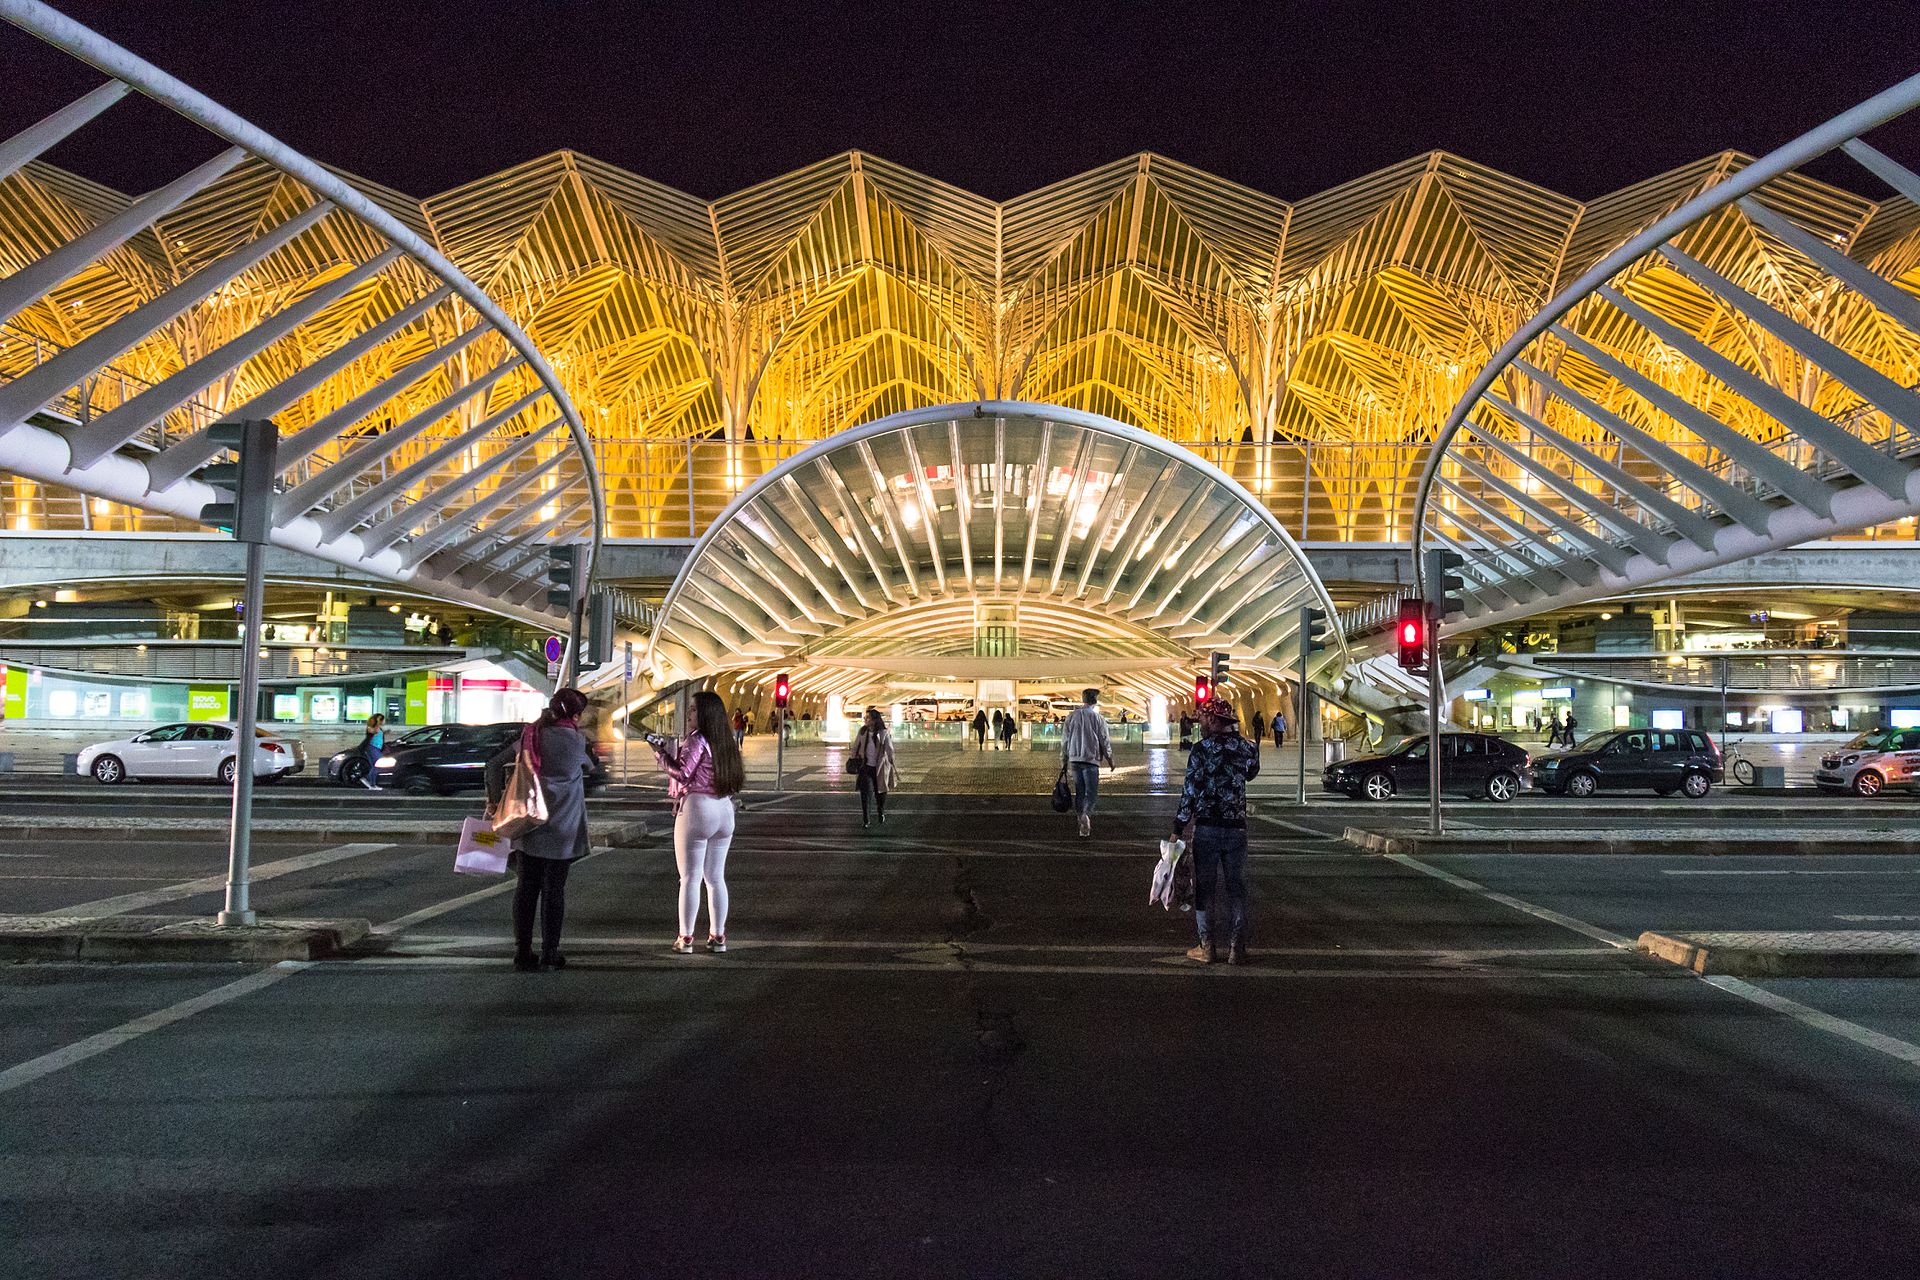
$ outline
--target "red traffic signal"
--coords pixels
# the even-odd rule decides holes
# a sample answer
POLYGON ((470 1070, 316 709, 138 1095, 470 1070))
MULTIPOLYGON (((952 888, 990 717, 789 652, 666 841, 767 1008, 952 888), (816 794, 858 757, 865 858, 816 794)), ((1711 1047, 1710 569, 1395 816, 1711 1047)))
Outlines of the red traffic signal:
POLYGON ((1204 675, 1195 676, 1195 687, 1194 698, 1196 707, 1204 704, 1211 698, 1212 686, 1209 677, 1204 675))
POLYGON ((1427 664, 1428 620, 1424 601, 1417 599, 1405 599, 1400 602, 1396 631, 1398 661, 1402 668, 1411 671, 1424 670, 1427 664))
POLYGON ((790 683, 787 674, 783 673, 777 676, 774 686, 774 704, 776 709, 784 710, 789 706, 790 692, 790 683))

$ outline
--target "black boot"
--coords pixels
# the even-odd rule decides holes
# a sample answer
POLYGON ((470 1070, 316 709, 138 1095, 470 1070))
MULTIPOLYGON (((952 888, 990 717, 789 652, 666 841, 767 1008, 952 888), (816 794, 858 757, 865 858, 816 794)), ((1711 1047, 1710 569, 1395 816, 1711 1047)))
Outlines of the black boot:
POLYGON ((531 952, 517 953, 514 958, 514 969, 519 972, 538 972, 541 967, 539 962, 531 952))

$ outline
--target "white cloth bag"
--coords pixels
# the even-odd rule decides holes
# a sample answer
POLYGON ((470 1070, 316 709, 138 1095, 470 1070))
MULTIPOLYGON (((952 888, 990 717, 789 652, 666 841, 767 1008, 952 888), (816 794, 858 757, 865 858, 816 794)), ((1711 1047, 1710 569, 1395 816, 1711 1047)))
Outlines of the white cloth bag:
POLYGON ((508 869, 509 842, 498 834, 486 818, 469 817, 463 820, 456 856, 455 873, 471 875, 504 875, 508 869))

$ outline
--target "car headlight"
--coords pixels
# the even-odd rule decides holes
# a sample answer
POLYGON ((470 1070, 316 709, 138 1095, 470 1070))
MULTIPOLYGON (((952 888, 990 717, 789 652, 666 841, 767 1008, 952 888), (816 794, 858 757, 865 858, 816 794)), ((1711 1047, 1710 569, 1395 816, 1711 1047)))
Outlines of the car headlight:
POLYGON ((1857 754, 1844 756, 1840 762, 1843 765, 1853 765, 1858 763, 1862 757, 1857 754))
POLYGON ((396 763, 395 757, 389 756, 381 756, 376 761, 376 768, 392 768, 396 763))

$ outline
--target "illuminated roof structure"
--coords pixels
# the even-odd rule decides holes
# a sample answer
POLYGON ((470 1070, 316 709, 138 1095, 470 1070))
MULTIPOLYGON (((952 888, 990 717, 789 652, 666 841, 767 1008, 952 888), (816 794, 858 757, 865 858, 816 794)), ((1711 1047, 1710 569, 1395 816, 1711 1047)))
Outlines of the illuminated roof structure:
MULTIPOLYGON (((1110 418, 1181 444, 1243 485, 1299 542, 1404 540, 1414 536, 1416 487, 1443 424, 1507 337, 1627 240, 1750 167, 1748 157, 1722 153, 1586 203, 1439 152, 1288 202, 1152 154, 1131 157, 1000 202, 855 151, 710 202, 570 151, 549 154, 422 201, 321 170, 263 163, 257 150, 15 314, 0 332, 0 380, 18 380, 64 353, 95 375, 59 391, 70 419, 93 421, 216 350, 245 356, 176 412, 142 428, 164 441, 275 387, 298 392, 274 416, 313 450, 289 480, 310 518, 343 541, 403 514, 438 479, 475 478, 380 554, 399 554, 560 454, 574 425, 526 446, 552 420, 554 400, 520 408, 466 445, 448 446, 554 378, 591 438, 605 509, 595 520, 592 474, 570 458, 533 481, 515 529, 482 518, 422 564, 454 588, 538 607, 537 543, 554 536, 698 538, 746 488, 816 442, 903 411, 986 399, 1043 403, 1110 418), (228 256, 310 209, 334 185, 379 216, 335 209, 250 266, 228 256), (315 308, 284 340, 248 354, 230 340, 304 304, 315 308), (182 309, 122 350, 115 325, 163 297, 182 309), (399 442, 390 429, 470 391, 459 410, 399 442), (203 297, 182 288, 215 261, 243 268, 203 297), (375 350, 349 344, 399 314, 408 318, 375 350), (400 238, 420 245, 380 269, 366 266, 400 238), (110 332, 111 360, 73 354, 110 332), (294 374, 324 367, 333 375, 308 388, 294 374), (492 327, 459 350, 480 316, 492 327), (466 298, 450 272, 485 291, 466 298), (371 465, 349 478, 348 453, 371 465)), ((1744 205, 1694 230, 1698 260, 1902 387, 1920 382, 1905 332, 1821 270, 1744 205)), ((1906 194, 1877 200, 1792 172, 1767 183, 1750 204, 1824 241, 1903 295, 1920 291, 1920 217, 1906 194)), ((1684 270, 1638 270, 1624 289, 1634 306, 1825 415, 1852 404, 1829 363, 1784 360, 1776 338, 1718 306, 1684 270)), ((0 181, 0 271, 11 271, 113 222, 134 200, 34 159, 0 181)), ((0 484, 0 518, 8 528, 176 529, 183 506, 76 497, 55 469, 18 469, 0 484)), ((1628 367, 1679 389, 1703 367, 1643 322, 1574 319, 1582 334, 1628 367)), ((1683 454, 1698 443, 1686 425, 1654 407, 1634 421, 1683 454)), ((1728 429, 1763 440, 1775 419, 1737 411, 1728 429)), ((1584 464, 1555 466, 1580 487, 1615 483, 1584 464)), ((48 12, 27 0, 2 0, 0 13, 48 12)), ((136 432, 118 456, 154 445, 136 432)))
POLYGON ((1449 548, 1463 559, 1465 619, 1478 624, 1508 621, 1580 601, 1611 596, 1766 551, 1920 515, 1920 299, 1914 294, 1920 178, 1859 137, 1920 104, 1918 75, 1812 131, 1679 207, 1607 255, 1511 337, 1449 416, 1422 478, 1415 546, 1449 548), (1866 221, 1796 173, 1800 166, 1838 149, 1895 192, 1884 219, 1866 221), (1757 238, 1767 246, 1759 265, 1745 247, 1757 238))
MULTIPOLYGON (((1135 671, 1180 695, 1194 652, 1224 651, 1252 669, 1292 670, 1303 605, 1334 618, 1332 603, 1299 548, 1259 500, 1207 463, 1161 437, 1091 414, 1019 402, 981 402, 910 411, 840 432, 782 464, 743 493, 709 529, 681 572, 656 620, 649 657, 658 684, 743 668, 796 668, 811 688, 809 665, 937 676, 1035 676, 1056 657, 1072 672, 1135 671)), ((1345 667, 1337 638, 1325 660, 1345 667)))

